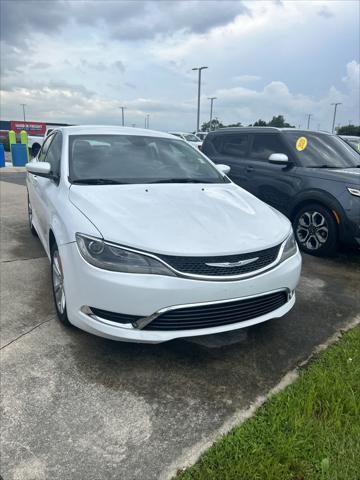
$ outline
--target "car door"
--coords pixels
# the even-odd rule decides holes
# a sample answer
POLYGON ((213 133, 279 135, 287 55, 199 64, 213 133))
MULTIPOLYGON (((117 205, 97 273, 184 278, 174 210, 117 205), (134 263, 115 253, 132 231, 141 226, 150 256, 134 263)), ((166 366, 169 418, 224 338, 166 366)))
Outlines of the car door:
POLYGON ((51 173, 54 178, 46 178, 37 176, 34 190, 35 192, 36 200, 35 208, 40 231, 38 232, 44 244, 47 245, 49 227, 53 211, 54 199, 57 193, 58 189, 60 174, 60 167, 62 147, 62 136, 61 132, 54 132, 46 141, 45 149, 40 152, 39 161, 49 162, 51 166, 51 173))
POLYGON ((232 180, 243 188, 248 189, 247 181, 245 173, 246 161, 249 154, 249 134, 245 133, 231 132, 233 133, 221 133, 216 135, 208 136, 205 142, 205 149, 204 153, 216 164, 225 164, 230 166, 231 170, 229 176, 232 180))
MULTIPOLYGON (((42 240, 43 234, 43 228, 42 221, 43 215, 42 208, 42 204, 40 201, 40 190, 43 183, 40 179, 42 178, 32 173, 28 173, 28 183, 27 181, 29 198, 32 208, 33 222, 38 233, 42 240)), ((49 135, 45 140, 35 160, 41 162, 45 161, 45 158, 49 147, 55 135, 49 135)))
POLYGON ((286 214, 288 214, 292 199, 299 189, 300 181, 296 174, 296 169, 295 160, 287 145, 282 138, 280 133, 256 133, 252 134, 249 159, 246 166, 246 173, 247 183, 249 191, 262 200, 286 214), (269 162, 269 156, 274 153, 279 153, 286 154, 290 161, 289 165, 283 165, 273 164, 269 162))

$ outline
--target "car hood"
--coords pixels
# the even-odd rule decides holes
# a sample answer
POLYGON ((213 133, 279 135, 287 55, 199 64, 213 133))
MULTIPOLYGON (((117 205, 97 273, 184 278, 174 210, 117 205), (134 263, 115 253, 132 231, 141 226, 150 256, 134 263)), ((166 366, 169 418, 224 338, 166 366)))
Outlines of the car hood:
POLYGON ((70 200, 97 228, 106 240, 126 246, 157 253, 177 255, 227 255, 261 250, 281 243, 289 233, 291 228, 290 222, 281 214, 236 185, 232 184, 161 184, 157 185, 72 185, 70 189, 70 200))

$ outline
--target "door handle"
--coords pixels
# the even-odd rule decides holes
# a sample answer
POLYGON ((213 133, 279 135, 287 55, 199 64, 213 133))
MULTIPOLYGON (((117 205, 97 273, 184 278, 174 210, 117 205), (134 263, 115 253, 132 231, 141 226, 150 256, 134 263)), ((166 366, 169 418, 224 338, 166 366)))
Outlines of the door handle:
POLYGON ((253 172, 254 168, 249 166, 247 167, 246 167, 245 171, 249 173, 253 172))

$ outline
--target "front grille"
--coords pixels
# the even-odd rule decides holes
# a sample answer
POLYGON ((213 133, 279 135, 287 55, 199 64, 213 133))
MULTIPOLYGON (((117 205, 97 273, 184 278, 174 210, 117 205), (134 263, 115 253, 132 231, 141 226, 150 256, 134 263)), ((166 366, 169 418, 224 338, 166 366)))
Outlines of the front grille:
POLYGON ((187 274, 206 276, 231 276, 244 274, 254 272, 270 265, 275 261, 279 253, 280 245, 274 247, 252 253, 223 256, 193 257, 174 256, 166 255, 156 255, 169 265, 178 271, 187 274), (222 263, 227 262, 231 263, 254 258, 258 257, 257 260, 242 266, 226 267, 216 267, 207 265, 207 263, 222 263))
POLYGON ((208 328, 237 323, 256 318, 269 313, 279 308, 287 302, 287 294, 284 290, 274 293, 242 300, 238 300, 208 305, 189 307, 185 307, 165 312, 156 318, 143 329, 145 330, 184 330, 208 328))

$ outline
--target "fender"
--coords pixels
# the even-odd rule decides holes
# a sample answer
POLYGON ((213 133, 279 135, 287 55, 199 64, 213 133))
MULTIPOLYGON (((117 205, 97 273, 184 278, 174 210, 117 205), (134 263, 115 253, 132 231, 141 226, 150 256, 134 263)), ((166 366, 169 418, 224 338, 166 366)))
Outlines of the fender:
MULTIPOLYGON (((341 205, 335 197, 329 193, 323 190, 317 189, 311 189, 300 192, 298 195, 296 195, 291 204, 289 211, 289 216, 292 221, 296 213, 299 209, 303 205, 307 203, 317 202, 328 208, 330 210, 336 212, 340 219, 340 223, 345 217, 345 213, 341 205)), ((337 222, 336 215, 333 213, 337 222)))

